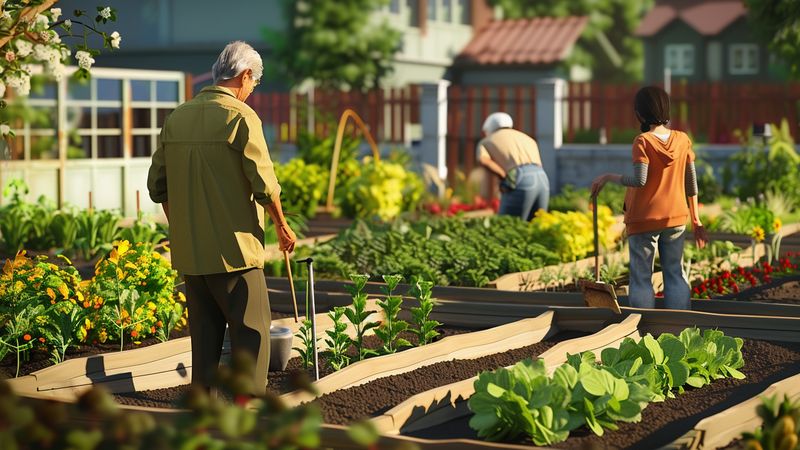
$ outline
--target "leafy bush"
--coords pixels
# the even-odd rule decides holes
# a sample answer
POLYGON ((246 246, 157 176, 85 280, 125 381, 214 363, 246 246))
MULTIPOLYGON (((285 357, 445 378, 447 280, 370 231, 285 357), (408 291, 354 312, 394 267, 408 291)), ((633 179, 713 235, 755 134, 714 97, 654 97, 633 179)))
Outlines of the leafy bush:
POLYGON ((768 191, 784 192, 792 195, 795 203, 800 202, 800 157, 794 149, 794 140, 790 133, 788 121, 784 118, 779 126, 772 124, 773 135, 770 139, 766 148, 756 142, 750 129, 744 133, 738 132, 743 150, 732 156, 726 165, 723 178, 727 192, 737 195, 741 199, 756 198, 761 194, 768 191), (732 186, 735 180, 737 186, 732 186))
POLYGON ((347 180, 342 188, 343 192, 340 205, 344 214, 349 217, 358 218, 376 218, 386 221, 397 217, 403 212, 416 209, 422 199, 425 189, 422 180, 416 173, 406 170, 403 165, 385 161, 374 161, 368 156, 363 163, 360 174, 347 180))
MULTIPOLYGON (((297 147, 298 157, 308 164, 316 165, 328 171, 330 170, 335 143, 337 124, 333 123, 329 127, 332 131, 325 137, 309 132, 304 126, 299 130, 297 140, 297 147)), ((358 154, 360 139, 353 137, 351 127, 347 127, 345 131, 340 149, 339 162, 355 160, 358 154)))
MULTIPOLYGON (((589 206, 591 201, 589 188, 576 188, 574 185, 568 184, 561 188, 559 194, 551 197, 548 206, 549 211, 559 211, 563 212, 576 211, 589 211, 589 206)), ((615 215, 623 214, 623 207, 626 191, 625 187, 615 183, 607 183, 598 197, 598 204, 608 206, 615 215)))
POLYGON ((326 191, 328 176, 327 172, 319 165, 307 163, 301 159, 295 158, 285 164, 275 164, 275 172, 281 186, 281 201, 283 208, 287 211, 297 213, 310 218, 316 215, 317 208, 326 191))
MULTIPOLYGON (((565 262, 580 259, 592 252, 594 247, 593 234, 592 214, 574 211, 566 212, 555 211, 551 212, 540 210, 535 213, 534 219, 531 223, 532 233, 540 238, 538 242, 542 243, 549 249, 560 255, 561 260, 565 262)), ((610 231, 615 222, 610 209, 604 206, 599 206, 598 213, 598 231, 600 238, 600 244, 606 248, 612 247, 617 237, 610 231)))

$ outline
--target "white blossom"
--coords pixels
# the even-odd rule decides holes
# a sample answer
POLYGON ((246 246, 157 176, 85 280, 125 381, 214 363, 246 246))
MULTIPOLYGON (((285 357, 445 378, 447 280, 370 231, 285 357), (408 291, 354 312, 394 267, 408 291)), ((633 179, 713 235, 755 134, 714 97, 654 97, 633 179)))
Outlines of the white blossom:
POLYGON ((81 50, 81 51, 76 52, 75 57, 78 62, 79 67, 88 71, 95 62, 90 53, 81 50))
POLYGON ((111 40, 111 44, 112 48, 118 49, 120 45, 121 41, 121 36, 117 31, 113 31, 110 36, 111 40))
POLYGON ((22 96, 28 96, 30 92, 30 77, 27 73, 23 73, 15 74, 7 77, 6 80, 7 86, 13 89, 17 95, 22 96))
POLYGON ((58 62, 49 66, 49 73, 53 76, 56 81, 60 81, 63 79, 66 72, 66 66, 60 62, 58 62))
POLYGON ((28 41, 23 39, 16 40, 17 54, 18 58, 24 58, 28 56, 32 52, 33 48, 32 43, 28 41))
POLYGON ((0 21, 4 22, 9 21, 12 19, 9 11, 4 11, 0 17, 0 21))
POLYGON ((65 60, 69 58, 71 55, 71 50, 67 47, 61 47, 60 51, 61 53, 61 60, 65 60))
POLYGON ((0 98, 3 98, 4 94, 5 94, 6 88, 5 84, 0 79, 0 98))
POLYGON ((67 29, 70 29, 72 27, 72 23, 70 19, 66 19, 63 24, 67 29))
POLYGON ((100 17, 104 18, 105 19, 109 19, 111 16, 111 8, 109 7, 104 7, 99 13, 100 17))
POLYGON ((10 126, 7 124, 0 124, 0 135, 4 136, 8 135, 11 131, 10 126))
POLYGON ((51 8, 50 11, 52 15, 52 19, 54 22, 58 20, 62 13, 62 12, 61 8, 51 8))
POLYGON ((46 15, 38 14, 35 18, 31 25, 34 30, 39 31, 46 30, 49 25, 49 19, 46 15))

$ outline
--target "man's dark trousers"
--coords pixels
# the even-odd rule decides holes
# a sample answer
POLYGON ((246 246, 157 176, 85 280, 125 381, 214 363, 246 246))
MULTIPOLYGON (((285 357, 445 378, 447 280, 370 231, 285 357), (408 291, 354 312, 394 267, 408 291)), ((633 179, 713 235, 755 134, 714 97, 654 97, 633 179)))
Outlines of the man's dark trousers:
POLYGON ((253 268, 234 272, 204 275, 185 275, 189 325, 192 343, 192 384, 208 387, 213 384, 221 354, 226 324, 228 324, 232 352, 247 351, 257 360, 254 375, 254 395, 260 395, 266 391, 268 367, 270 354, 269 333, 271 318, 267 288, 262 268, 253 268))

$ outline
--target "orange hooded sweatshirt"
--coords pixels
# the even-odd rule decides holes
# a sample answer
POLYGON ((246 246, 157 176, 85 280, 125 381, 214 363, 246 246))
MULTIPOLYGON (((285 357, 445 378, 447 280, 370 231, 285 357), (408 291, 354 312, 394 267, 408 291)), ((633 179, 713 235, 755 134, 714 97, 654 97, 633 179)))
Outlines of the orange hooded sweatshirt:
POLYGON ((647 178, 644 188, 627 188, 625 200, 625 222, 628 235, 654 231, 687 224, 689 213, 685 189, 685 176, 687 163, 695 160, 691 142, 686 134, 672 129, 667 141, 662 141, 650 132, 640 134, 634 141, 632 152, 633 163, 643 163, 648 165, 647 178))

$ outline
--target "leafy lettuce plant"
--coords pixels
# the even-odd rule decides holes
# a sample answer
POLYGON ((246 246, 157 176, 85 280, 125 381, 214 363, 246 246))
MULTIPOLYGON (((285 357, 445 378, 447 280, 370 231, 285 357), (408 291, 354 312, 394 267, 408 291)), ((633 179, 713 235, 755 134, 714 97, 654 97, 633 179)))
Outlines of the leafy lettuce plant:
POLYGON ((702 332, 696 328, 687 328, 680 333, 679 339, 687 349, 686 361, 689 367, 689 375, 687 379, 687 385, 698 388, 704 386, 717 379, 728 377, 732 377, 736 379, 744 379, 745 375, 738 370, 745 365, 741 351, 743 339, 726 336, 720 330, 706 330, 702 332))
POLYGON ((475 382, 475 393, 469 398, 468 405, 475 415, 470 419, 469 425, 478 432, 479 437, 492 441, 511 440, 524 435, 531 438, 536 445, 547 445, 566 440, 571 429, 570 414, 567 410, 571 398, 570 391, 577 375, 573 367, 565 366, 558 368, 553 378, 547 376, 543 360, 532 361, 528 359, 518 363, 509 369, 502 368, 492 372, 483 372, 475 382))

